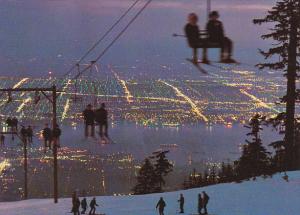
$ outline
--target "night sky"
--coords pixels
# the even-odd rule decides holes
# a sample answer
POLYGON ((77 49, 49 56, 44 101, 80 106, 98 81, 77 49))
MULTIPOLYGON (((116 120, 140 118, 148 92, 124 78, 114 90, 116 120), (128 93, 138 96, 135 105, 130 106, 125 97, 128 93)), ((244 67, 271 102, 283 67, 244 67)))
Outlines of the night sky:
MULTIPOLYGON (((58 76, 64 74, 76 60, 80 58, 83 54, 129 6, 134 0, 9 0, 0 0, 0 75, 45 77, 51 71, 58 76)), ((191 12, 195 12, 199 15, 201 28, 205 25, 206 13, 206 0, 154 0, 150 6, 129 29, 126 33, 105 56, 100 63, 105 64, 124 65, 134 65, 137 60, 150 60, 155 56, 161 56, 157 61, 171 63, 175 65, 191 54, 186 45, 185 40, 171 37, 174 32, 181 33, 186 20, 186 15, 191 12)), ((235 57, 242 62, 257 64, 262 58, 257 52, 257 48, 263 48, 270 44, 270 41, 263 41, 258 37, 266 30, 268 26, 259 27, 252 24, 252 18, 263 16, 267 10, 274 4, 274 0, 257 1, 233 0, 212 0, 213 10, 219 10, 225 26, 226 34, 235 41, 235 57)), ((128 21, 141 5, 140 3, 138 8, 126 19, 121 24, 93 54, 88 57, 87 61, 93 60, 113 38, 128 21)))

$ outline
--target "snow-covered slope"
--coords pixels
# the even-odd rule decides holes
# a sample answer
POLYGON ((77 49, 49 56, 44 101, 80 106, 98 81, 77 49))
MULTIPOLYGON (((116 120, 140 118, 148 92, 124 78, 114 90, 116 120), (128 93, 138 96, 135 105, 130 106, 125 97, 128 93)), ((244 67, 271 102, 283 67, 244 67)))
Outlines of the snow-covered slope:
MULTIPOLYGON (((161 196, 164 198, 167 204, 165 215, 174 215, 178 210, 178 200, 180 192, 184 194, 186 202, 185 206, 186 214, 195 213, 197 210, 197 197, 198 193, 205 190, 210 196, 210 200, 208 209, 210 213, 218 215, 295 215, 300 214, 300 172, 289 172, 289 182, 284 181, 279 173, 272 178, 264 180, 260 178, 255 181, 249 181, 238 184, 234 183, 211 186, 204 188, 158 194, 138 196, 106 197, 97 197, 97 201, 100 206, 97 211, 105 212, 108 215, 151 215, 156 214, 155 207, 156 203, 161 196)), ((60 199, 58 204, 54 205, 52 199, 34 199, 25 201, 0 203, 0 215, 63 215, 69 213, 71 205, 71 199, 60 199)))

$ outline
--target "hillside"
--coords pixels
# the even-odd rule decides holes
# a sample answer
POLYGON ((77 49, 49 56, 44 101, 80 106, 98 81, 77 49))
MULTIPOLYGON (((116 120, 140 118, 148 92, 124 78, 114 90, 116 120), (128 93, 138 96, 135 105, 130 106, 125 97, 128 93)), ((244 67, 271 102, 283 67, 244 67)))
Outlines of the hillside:
MULTIPOLYGON (((97 210, 103 212, 109 215, 151 215, 155 214, 155 206, 160 196, 164 197, 167 204, 165 215, 174 215, 178 209, 178 205, 177 200, 180 193, 184 194, 186 202, 185 206, 186 214, 195 213, 197 209, 196 203, 198 193, 204 190, 210 195, 210 200, 208 209, 210 213, 218 215, 292 215, 299 214, 300 208, 299 200, 300 198, 300 171, 296 172, 289 172, 289 182, 283 181, 282 175, 278 174, 273 177, 265 180, 260 178, 255 181, 249 181, 238 184, 234 183, 211 186, 204 188, 159 194, 136 196, 130 196, 112 197, 108 196, 102 197, 97 197, 97 201, 100 206, 97 210)), ((58 204, 54 205, 52 199, 33 199, 27 201, 0 203, 0 214, 11 215, 59 215, 68 214, 71 206, 71 199, 60 199, 58 204)))

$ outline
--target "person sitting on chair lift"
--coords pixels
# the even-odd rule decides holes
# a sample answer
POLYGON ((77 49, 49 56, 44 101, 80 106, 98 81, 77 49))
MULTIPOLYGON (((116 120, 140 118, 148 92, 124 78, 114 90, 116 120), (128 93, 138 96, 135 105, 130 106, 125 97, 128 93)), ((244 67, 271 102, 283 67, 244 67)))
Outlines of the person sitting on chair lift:
MULTIPOLYGON (((190 13, 188 16, 188 22, 184 28, 185 34, 187 38, 189 46, 193 49, 193 62, 194 64, 198 64, 198 53, 197 49, 202 46, 203 46, 204 40, 203 41, 200 37, 200 32, 198 24, 198 16, 194 13, 190 13)), ((207 60, 203 58, 203 62, 205 60, 207 60)))
MULTIPOLYGON (((212 11, 209 15, 209 20, 206 26, 206 28, 208 35, 208 41, 211 43, 216 43, 220 44, 221 48, 221 52, 220 61, 222 63, 236 63, 236 61, 235 60, 231 58, 233 49, 233 44, 231 40, 227 37, 225 35, 223 25, 219 18, 220 17, 218 11, 212 11)), ((203 57, 206 58, 206 56, 203 57)))

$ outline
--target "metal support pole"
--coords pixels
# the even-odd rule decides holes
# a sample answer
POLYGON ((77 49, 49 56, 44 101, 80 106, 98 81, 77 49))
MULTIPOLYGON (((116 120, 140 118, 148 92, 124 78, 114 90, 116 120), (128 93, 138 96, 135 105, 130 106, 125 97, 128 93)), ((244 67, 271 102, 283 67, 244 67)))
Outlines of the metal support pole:
MULTIPOLYGON (((58 203, 58 173, 57 156, 57 141, 55 137, 53 140, 53 155, 54 169, 53 173, 54 181, 53 179, 54 185, 54 203, 58 203)), ((53 89, 52 94, 53 98, 52 99, 53 113, 52 128, 54 129, 56 128, 57 120, 56 105, 57 93, 55 84, 52 88, 53 89)))
POLYGON ((209 21, 209 15, 211 11, 211 0, 207 0, 207 21, 209 21))
POLYGON ((28 166, 27 149, 27 140, 21 137, 22 139, 23 144, 24 156, 24 199, 27 199, 28 197, 28 166))

